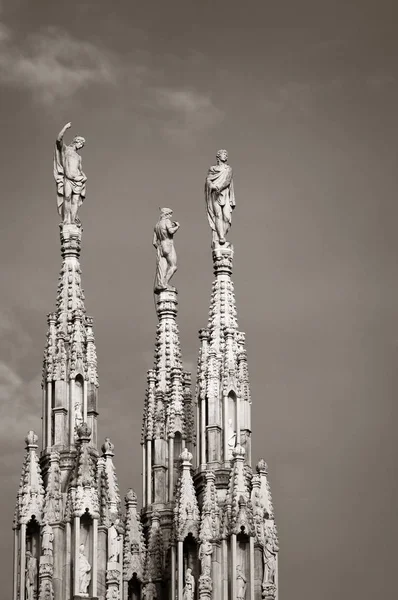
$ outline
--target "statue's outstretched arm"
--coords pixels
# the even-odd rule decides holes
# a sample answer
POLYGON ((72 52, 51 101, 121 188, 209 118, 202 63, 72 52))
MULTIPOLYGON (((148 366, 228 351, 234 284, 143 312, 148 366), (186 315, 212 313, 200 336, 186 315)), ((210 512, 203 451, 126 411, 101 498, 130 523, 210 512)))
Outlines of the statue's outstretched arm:
POLYGON ((58 135, 57 140, 57 144, 59 147, 62 146, 63 140, 64 135, 67 130, 71 127, 71 123, 69 122, 62 128, 58 135))

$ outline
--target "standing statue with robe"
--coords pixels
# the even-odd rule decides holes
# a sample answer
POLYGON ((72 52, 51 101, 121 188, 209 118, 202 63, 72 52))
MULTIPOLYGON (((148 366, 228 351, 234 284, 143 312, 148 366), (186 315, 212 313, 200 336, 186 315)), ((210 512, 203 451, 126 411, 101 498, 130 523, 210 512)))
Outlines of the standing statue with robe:
POLYGON ((169 285, 169 281, 177 269, 177 258, 174 246, 173 236, 180 226, 178 222, 172 222, 171 218, 173 214, 172 210, 168 208, 160 208, 160 218, 154 229, 153 244, 156 249, 157 255, 156 275, 154 285, 154 293, 157 294, 164 290, 177 291, 174 287, 169 285))
POLYGON ((26 590, 26 600, 35 600, 37 589, 37 577, 38 571, 37 564, 37 560, 32 554, 29 550, 26 553, 26 578, 25 582, 26 590))
POLYGON ((85 548, 84 544, 81 544, 79 550, 79 594, 87 595, 89 586, 91 579, 91 566, 84 553, 85 548))
POLYGON ((185 585, 183 591, 183 600, 194 600, 195 584, 195 580, 191 568, 187 568, 186 572, 185 573, 185 585))
POLYGON ((276 558, 278 550, 278 546, 276 542, 275 537, 272 533, 266 533, 266 534, 263 546, 263 560, 264 568, 263 587, 267 584, 275 584, 276 558))
POLYGON ((233 176, 231 166, 227 164, 228 158, 228 152, 223 149, 218 151, 216 156, 217 164, 210 167, 206 178, 205 187, 205 196, 207 212, 209 223, 212 230, 212 238, 213 246, 222 245, 226 244, 226 236, 231 225, 232 212, 236 206, 233 183, 233 176))
POLYGON ((85 139, 80 136, 76 136, 70 145, 66 145, 63 140, 64 135, 67 129, 71 128, 71 123, 67 123, 60 132, 57 138, 54 154, 53 169, 57 192, 57 203, 58 211, 62 219, 63 224, 72 224, 80 222, 77 216, 78 210, 85 198, 86 194, 86 184, 87 178, 82 169, 82 160, 78 151, 85 145, 85 139))
POLYGON ((47 521, 43 527, 41 534, 42 535, 41 542, 41 546, 42 554, 46 556, 53 556, 53 548, 54 534, 52 528, 47 521))
POLYGON ((246 588, 247 582, 246 578, 243 573, 242 567, 241 565, 237 565, 236 574, 236 599, 239 600, 245 600, 246 594, 246 588))

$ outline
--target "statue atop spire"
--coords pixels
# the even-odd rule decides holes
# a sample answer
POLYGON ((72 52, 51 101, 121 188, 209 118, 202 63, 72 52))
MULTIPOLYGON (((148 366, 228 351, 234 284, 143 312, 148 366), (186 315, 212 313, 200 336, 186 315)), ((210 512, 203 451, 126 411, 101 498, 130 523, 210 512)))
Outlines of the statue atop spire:
POLYGON ((70 144, 66 145, 63 140, 65 132, 71 127, 71 123, 67 123, 62 129, 58 135, 54 153, 53 170, 57 191, 57 203, 58 211, 62 219, 63 224, 76 224, 80 223, 76 213, 86 197, 86 184, 87 178, 82 169, 82 160, 78 151, 85 145, 85 139, 80 136, 76 136, 70 144))
POLYGON ((173 286, 169 285, 169 281, 177 270, 177 258, 173 239, 174 235, 181 225, 177 222, 170 221, 173 214, 171 208, 160 208, 160 217, 154 229, 153 244, 156 249, 157 257, 156 272, 154 286, 154 293, 158 294, 162 291, 166 290, 171 291, 177 291, 173 286))
POLYGON ((209 223, 212 230, 212 237, 213 247, 226 244, 226 236, 231 225, 231 220, 232 212, 236 205, 234 192, 232 168, 227 164, 228 158, 228 153, 224 148, 218 151, 216 156, 217 164, 210 167, 206 178, 205 187, 205 195, 206 205, 209 223))

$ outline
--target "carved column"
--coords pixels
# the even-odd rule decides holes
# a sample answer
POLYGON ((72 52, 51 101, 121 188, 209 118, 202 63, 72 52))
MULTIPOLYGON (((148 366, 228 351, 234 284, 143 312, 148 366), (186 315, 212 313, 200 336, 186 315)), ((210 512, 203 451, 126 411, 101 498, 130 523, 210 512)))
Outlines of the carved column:
POLYGON ((178 600, 183 600, 183 579, 184 575, 183 568, 183 541, 178 541, 178 600))
POLYGON ((52 444, 52 438, 51 440, 52 434, 52 381, 47 382, 47 394, 46 403, 47 407, 46 414, 46 445, 48 449, 52 444))
POLYGON ((222 554, 222 580, 223 600, 228 600, 228 551, 227 540, 223 538, 221 542, 222 554))
POLYGON ((18 594, 18 567, 19 549, 18 545, 19 543, 18 534, 18 530, 14 528, 14 545, 13 550, 14 548, 13 563, 13 600, 17 600, 18 594))
POLYGON ((174 480, 174 434, 169 436, 168 463, 168 502, 173 502, 174 480))
POLYGON ((20 527, 20 592, 19 597, 20 595, 20 600, 25 597, 25 582, 26 560, 26 524, 22 523, 20 527))
POLYGON ((223 397, 223 462, 229 462, 228 455, 229 457, 228 446, 228 396, 224 394, 223 397))
POLYGON ((92 596, 95 597, 97 596, 97 584, 98 562, 98 519, 94 517, 93 522, 92 549, 92 596))
POLYGON ((73 394, 74 388, 74 380, 71 379, 69 383, 69 412, 70 410, 69 417, 69 442, 72 446, 75 442, 74 437, 74 392, 73 394))
POLYGON ((171 599, 174 600, 176 597, 176 582, 175 578, 176 572, 176 547, 174 543, 173 543, 171 547, 171 599))
POLYGON ((254 537, 250 535, 249 544, 249 550, 250 578, 250 592, 249 599, 251 600, 255 600, 255 565, 254 542, 254 537))
POLYGON ((65 531, 65 542, 66 546, 64 574, 64 597, 69 598, 71 594, 70 585, 71 581, 72 569, 72 543, 71 526, 70 522, 66 522, 65 531))
POLYGON ((75 515, 74 520, 74 561, 73 565, 74 577, 74 595, 79 595, 80 590, 79 581, 79 562, 80 562, 79 558, 80 538, 80 517, 75 515))
POLYGON ((148 440, 147 443, 147 487, 146 485, 147 491, 147 506, 149 506, 152 502, 152 452, 151 454, 152 446, 152 440, 148 440))
POLYGON ((142 444, 142 505, 145 506, 146 502, 146 481, 147 476, 146 469, 146 449, 144 441, 142 444))
POLYGON ((231 578, 231 582, 232 600, 236 600, 236 584, 237 550, 237 541, 236 534, 231 534, 231 571, 232 575, 231 578))

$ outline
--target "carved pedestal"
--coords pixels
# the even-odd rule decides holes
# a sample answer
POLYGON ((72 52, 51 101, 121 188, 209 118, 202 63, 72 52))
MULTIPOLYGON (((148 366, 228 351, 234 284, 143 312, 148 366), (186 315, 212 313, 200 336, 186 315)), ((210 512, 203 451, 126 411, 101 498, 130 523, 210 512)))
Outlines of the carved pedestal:
POLYGON ((272 583, 267 583, 262 585, 262 598, 265 600, 275 600, 276 594, 276 586, 272 583))

